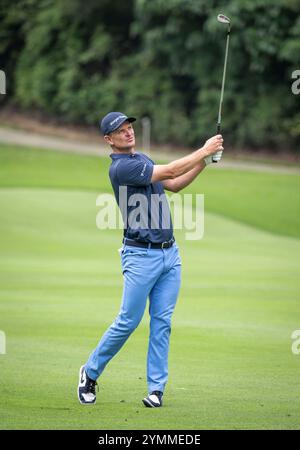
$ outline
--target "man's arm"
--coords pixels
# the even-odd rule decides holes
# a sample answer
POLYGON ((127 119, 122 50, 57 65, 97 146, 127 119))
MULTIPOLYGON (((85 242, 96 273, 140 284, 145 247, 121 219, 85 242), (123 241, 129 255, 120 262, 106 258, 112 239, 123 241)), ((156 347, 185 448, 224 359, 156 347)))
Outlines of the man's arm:
POLYGON ((190 184, 206 166, 205 162, 203 160, 199 163, 192 169, 188 172, 174 179, 169 179, 161 181, 164 187, 164 188, 172 192, 178 192, 190 184))
POLYGON ((200 162, 205 164, 204 159, 222 149, 223 139, 221 135, 217 135, 207 140, 204 146, 201 148, 188 155, 164 165, 156 165, 153 167, 153 171, 151 179, 151 183, 158 181, 173 180, 183 175, 199 166, 200 162))

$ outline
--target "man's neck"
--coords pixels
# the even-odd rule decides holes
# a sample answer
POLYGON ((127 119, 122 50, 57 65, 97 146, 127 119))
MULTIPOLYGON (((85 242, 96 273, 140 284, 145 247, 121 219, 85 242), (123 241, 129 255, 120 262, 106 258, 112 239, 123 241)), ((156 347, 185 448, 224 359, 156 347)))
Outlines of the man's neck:
POLYGON ((135 151, 134 147, 119 149, 121 148, 117 148, 113 146, 112 147, 113 153, 124 154, 131 154, 135 153, 135 151))

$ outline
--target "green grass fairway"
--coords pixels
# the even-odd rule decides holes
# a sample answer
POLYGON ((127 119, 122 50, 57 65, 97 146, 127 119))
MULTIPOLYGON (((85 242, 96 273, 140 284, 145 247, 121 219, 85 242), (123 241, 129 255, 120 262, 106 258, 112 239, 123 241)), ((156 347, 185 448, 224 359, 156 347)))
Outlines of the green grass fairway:
POLYGON ((7 353, 0 356, 0 429, 300 429, 300 355, 292 354, 292 332, 300 327, 299 271, 300 243, 299 210, 300 176, 209 169, 186 192, 205 193, 205 237, 199 241, 185 241, 183 231, 176 230, 183 266, 182 288, 173 319, 169 366, 170 375, 165 395, 164 408, 147 410, 140 401, 146 393, 146 359, 148 332, 148 311, 140 325, 121 351, 110 363, 99 380, 97 403, 94 407, 83 407, 77 400, 78 371, 118 312, 122 288, 121 264, 117 250, 120 246, 122 230, 99 230, 96 226, 96 198, 100 192, 111 192, 107 172, 109 160, 99 158, 2 146, 0 150, 0 204, 1 210, 0 233, 0 329, 6 333, 7 353))

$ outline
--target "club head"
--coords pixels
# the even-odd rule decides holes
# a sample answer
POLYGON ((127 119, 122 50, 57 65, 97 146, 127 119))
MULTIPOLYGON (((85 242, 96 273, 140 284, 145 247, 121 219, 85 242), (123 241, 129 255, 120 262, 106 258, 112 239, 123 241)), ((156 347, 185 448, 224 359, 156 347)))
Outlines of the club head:
POLYGON ((230 19, 226 16, 222 14, 220 14, 217 16, 217 20, 221 23, 230 24, 230 19))

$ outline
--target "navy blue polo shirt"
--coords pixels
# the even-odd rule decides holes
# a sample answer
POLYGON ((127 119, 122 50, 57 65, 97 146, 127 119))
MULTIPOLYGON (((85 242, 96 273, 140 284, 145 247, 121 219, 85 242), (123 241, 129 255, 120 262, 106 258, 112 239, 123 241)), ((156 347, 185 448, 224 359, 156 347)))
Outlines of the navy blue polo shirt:
POLYGON ((111 153, 112 162, 109 170, 109 174, 116 200, 120 208, 124 223, 124 237, 142 242, 161 243, 172 239, 173 235, 173 228, 169 206, 167 200, 162 183, 158 182, 151 183, 154 163, 149 157, 139 152, 125 154, 111 153))

